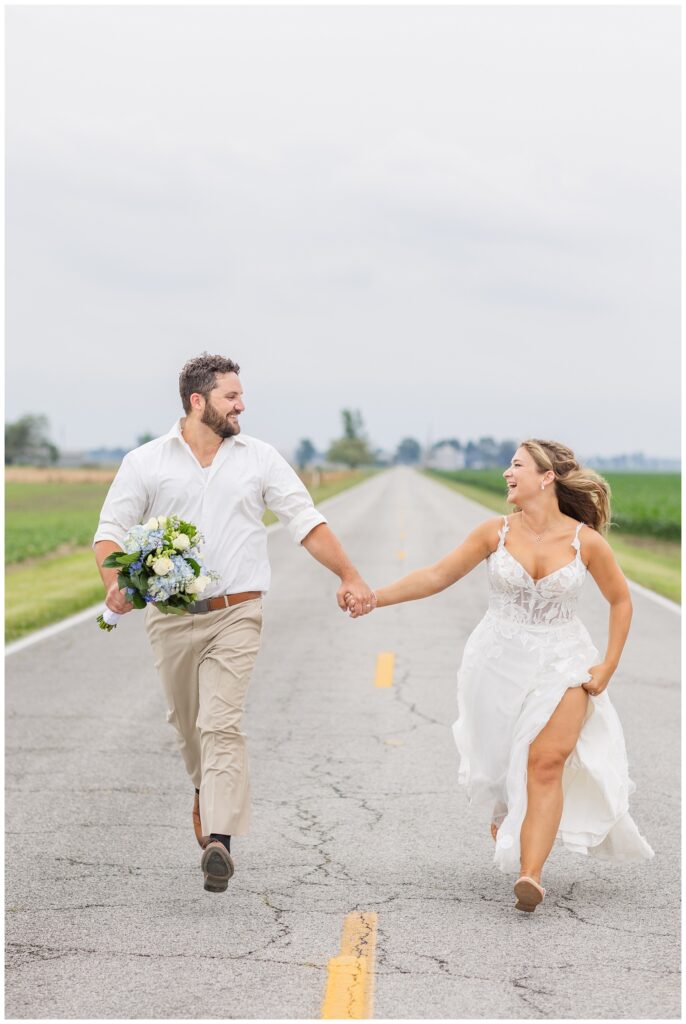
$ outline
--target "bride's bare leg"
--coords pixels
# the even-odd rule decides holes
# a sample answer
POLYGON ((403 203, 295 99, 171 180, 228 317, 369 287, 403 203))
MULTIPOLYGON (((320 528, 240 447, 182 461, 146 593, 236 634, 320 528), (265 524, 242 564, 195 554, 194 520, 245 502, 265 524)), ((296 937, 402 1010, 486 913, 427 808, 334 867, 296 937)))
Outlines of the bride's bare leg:
POLYGON ((527 811, 521 830, 521 874, 529 876, 540 884, 542 869, 555 840, 562 814, 563 805, 562 776, 565 763, 575 746, 583 724, 589 697, 583 688, 575 687, 567 690, 549 721, 530 746, 528 762, 527 811))

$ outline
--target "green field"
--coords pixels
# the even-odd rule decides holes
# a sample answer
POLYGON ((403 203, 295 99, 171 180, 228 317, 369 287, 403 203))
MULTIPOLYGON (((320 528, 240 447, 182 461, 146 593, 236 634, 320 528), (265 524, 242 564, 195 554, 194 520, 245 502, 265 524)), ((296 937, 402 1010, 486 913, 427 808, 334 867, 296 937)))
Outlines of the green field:
MULTIPOLYGON (((5 638, 8 642, 91 606, 103 597, 103 587, 90 545, 97 525, 103 501, 109 487, 109 481, 55 481, 48 483, 38 480, 34 482, 7 481, 6 486, 6 557, 5 638)), ((370 475, 368 470, 330 475, 309 486, 315 502, 319 502, 358 483, 370 475)), ((263 519, 266 524, 276 522, 276 517, 268 511, 263 519)))
POLYGON ((7 482, 6 487, 5 564, 12 564, 44 555, 64 547, 75 548, 90 545, 108 487, 109 483, 89 482, 44 483, 7 482))
MULTIPOLYGON (((609 472, 603 474, 612 491, 612 527, 606 536, 624 573, 632 580, 676 602, 681 599, 681 528, 680 505, 681 475, 676 473, 647 473, 609 472)), ((502 470, 462 470, 453 472, 426 470, 427 474, 495 512, 507 514, 513 509, 505 500, 502 470)))
MULTIPOLYGON (((49 484, 39 479, 33 482, 9 481, 6 485, 6 640, 10 641, 92 605, 102 597, 103 590, 90 545, 109 482, 89 480, 55 481, 49 484)), ((654 474, 606 473, 613 492, 613 527, 608 536, 622 569, 631 579, 676 601, 680 601, 680 476, 676 474, 654 474)), ((502 471, 474 470, 455 473, 428 472, 432 476, 495 511, 506 513, 512 509, 504 501, 502 471)), ((359 470, 309 485, 316 503, 360 482, 369 474, 359 470)), ((265 516, 265 524, 276 520, 269 511, 265 516)))
MULTIPOLYGON (((610 532, 614 533, 618 527, 622 534, 631 534, 670 540, 681 541, 681 475, 677 473, 648 473, 608 472, 602 474, 610 485, 613 527, 610 532)), ((486 491, 502 498, 502 511, 512 510, 505 501, 505 486, 501 469, 447 471, 428 470, 433 477, 475 487, 480 491, 486 491)))

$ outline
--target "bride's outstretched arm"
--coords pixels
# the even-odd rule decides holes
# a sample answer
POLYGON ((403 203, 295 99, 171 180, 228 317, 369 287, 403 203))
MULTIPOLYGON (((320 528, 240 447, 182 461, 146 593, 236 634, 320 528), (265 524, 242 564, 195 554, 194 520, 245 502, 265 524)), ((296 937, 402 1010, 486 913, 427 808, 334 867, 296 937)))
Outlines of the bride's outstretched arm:
POLYGON ((610 606, 608 641, 605 657, 599 666, 593 666, 592 683, 584 684, 584 688, 591 687, 590 692, 596 695, 606 688, 618 665, 629 631, 633 611, 630 591, 626 580, 607 541, 600 534, 588 532, 585 548, 590 549, 587 567, 610 606))
MULTIPOLYGON (((472 531, 458 547, 434 564, 417 570, 389 585, 376 589, 377 607, 381 607, 431 596, 445 589, 466 575, 491 553, 497 543, 497 531, 502 522, 502 517, 487 520, 472 531)), ((355 608, 351 607, 352 616, 357 617, 355 608)))

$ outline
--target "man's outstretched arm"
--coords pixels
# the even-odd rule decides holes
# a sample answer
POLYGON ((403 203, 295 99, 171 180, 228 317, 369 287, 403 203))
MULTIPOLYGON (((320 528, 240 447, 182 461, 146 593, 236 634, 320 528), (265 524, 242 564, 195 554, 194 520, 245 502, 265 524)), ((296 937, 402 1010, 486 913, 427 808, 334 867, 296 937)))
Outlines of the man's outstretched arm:
POLYGON ((348 558, 337 537, 326 524, 319 524, 310 531, 301 542, 311 556, 340 578, 341 582, 336 595, 339 607, 344 611, 348 610, 345 596, 348 592, 355 599, 356 607, 362 610, 362 614, 372 610, 376 603, 375 596, 348 558))

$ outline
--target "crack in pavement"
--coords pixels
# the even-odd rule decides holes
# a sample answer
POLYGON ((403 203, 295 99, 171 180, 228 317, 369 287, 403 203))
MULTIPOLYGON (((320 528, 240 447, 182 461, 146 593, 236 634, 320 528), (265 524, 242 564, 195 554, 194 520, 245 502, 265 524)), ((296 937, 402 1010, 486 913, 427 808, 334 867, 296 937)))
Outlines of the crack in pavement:
POLYGON ((529 977, 528 974, 510 978, 511 983, 515 990, 518 997, 528 1006, 543 1016, 547 1016, 547 1011, 538 1005, 531 999, 524 993, 530 993, 534 995, 554 996, 554 993, 546 989, 537 989, 526 983, 529 977))
POLYGON ((91 955, 106 958, 130 958, 156 960, 184 960, 239 961, 250 957, 252 962, 271 963, 286 966, 297 966, 309 968, 324 973, 327 967, 326 963, 319 964, 311 961, 295 960, 282 960, 275 958, 254 956, 254 951, 248 951, 240 954, 182 953, 146 953, 129 950, 103 950, 95 948, 71 947, 64 948, 36 943, 8 942, 7 947, 18 952, 27 952, 36 959, 44 960, 57 959, 68 956, 91 955))
POLYGON ((637 935, 642 937, 646 936, 658 938, 671 938, 670 933, 653 932, 642 929, 637 930, 625 927, 610 924, 603 922, 590 920, 586 918, 575 908, 567 906, 560 902, 559 898, 551 901, 550 905, 556 908, 567 912, 573 920, 595 929, 599 929, 610 930, 625 935, 637 935))
POLYGON ((447 729, 449 724, 440 721, 418 710, 416 702, 411 701, 404 696, 404 689, 409 682, 410 676, 409 666, 402 668, 403 660, 399 654, 396 659, 396 675, 393 685, 390 689, 392 698, 408 711, 410 715, 420 719, 406 731, 411 733, 425 724, 439 725, 442 729, 447 729))

